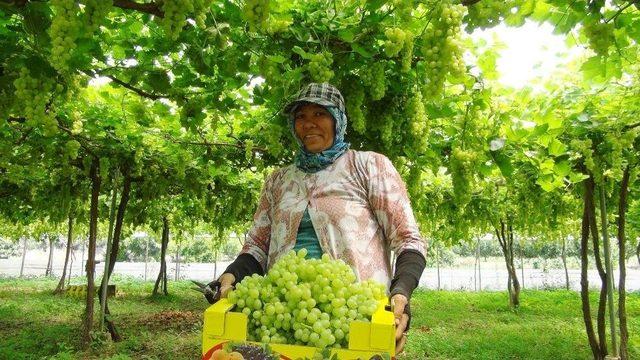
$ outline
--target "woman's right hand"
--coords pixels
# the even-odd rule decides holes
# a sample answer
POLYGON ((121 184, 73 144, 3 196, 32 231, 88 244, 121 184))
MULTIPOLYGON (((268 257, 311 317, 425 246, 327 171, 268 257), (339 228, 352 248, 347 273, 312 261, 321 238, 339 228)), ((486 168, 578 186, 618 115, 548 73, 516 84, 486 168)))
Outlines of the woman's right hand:
POLYGON ((233 274, 228 273, 224 273, 218 280, 220 283, 220 290, 221 298, 226 298, 229 292, 234 289, 235 277, 233 274))

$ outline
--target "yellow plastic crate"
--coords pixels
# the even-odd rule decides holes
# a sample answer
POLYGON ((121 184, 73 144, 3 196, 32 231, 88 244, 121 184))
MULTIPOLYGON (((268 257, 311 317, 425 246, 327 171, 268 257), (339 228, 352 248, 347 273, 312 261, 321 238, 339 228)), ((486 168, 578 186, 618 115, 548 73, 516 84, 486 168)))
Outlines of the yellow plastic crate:
MULTIPOLYGON (((395 327, 393 313, 386 310, 387 301, 380 301, 377 310, 373 315, 371 322, 351 321, 348 349, 331 349, 330 357, 336 356, 339 360, 354 360, 359 359, 368 360, 377 355, 381 358, 395 358, 395 327)), ((208 308, 204 312, 203 336, 202 343, 202 360, 209 360, 213 352, 230 342, 239 343, 243 342, 263 346, 261 343, 247 341, 247 333, 248 317, 243 313, 231 311, 234 305, 226 299, 222 299, 208 308)), ((269 348, 278 354, 280 359, 289 360, 311 358, 317 353, 321 353, 320 349, 313 347, 270 343, 269 348)))

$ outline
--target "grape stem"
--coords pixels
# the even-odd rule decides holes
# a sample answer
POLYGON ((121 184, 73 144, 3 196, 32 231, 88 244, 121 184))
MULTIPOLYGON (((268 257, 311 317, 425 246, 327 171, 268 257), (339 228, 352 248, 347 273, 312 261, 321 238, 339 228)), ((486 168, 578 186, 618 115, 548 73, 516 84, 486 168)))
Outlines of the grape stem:
POLYGON ((608 23, 614 20, 626 10, 626 9, 635 4, 640 4, 640 0, 631 0, 633 1, 629 1, 629 3, 622 7, 613 15, 608 19, 604 22, 607 23, 608 23))
POLYGON ((470 6, 480 2, 482 0, 464 0, 460 2, 462 3, 461 4, 465 6, 470 6))

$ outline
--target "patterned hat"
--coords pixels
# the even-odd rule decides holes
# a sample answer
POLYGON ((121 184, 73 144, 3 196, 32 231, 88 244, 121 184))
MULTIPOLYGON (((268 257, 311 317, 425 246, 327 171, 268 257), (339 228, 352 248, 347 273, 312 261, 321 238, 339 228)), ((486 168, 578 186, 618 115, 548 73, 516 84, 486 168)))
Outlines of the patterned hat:
POLYGON ((288 114, 296 108, 300 103, 304 103, 306 102, 318 104, 324 106, 329 106, 336 107, 344 113, 345 111, 344 98, 337 88, 327 83, 310 83, 299 92, 295 100, 289 103, 284 109, 284 113, 288 114))

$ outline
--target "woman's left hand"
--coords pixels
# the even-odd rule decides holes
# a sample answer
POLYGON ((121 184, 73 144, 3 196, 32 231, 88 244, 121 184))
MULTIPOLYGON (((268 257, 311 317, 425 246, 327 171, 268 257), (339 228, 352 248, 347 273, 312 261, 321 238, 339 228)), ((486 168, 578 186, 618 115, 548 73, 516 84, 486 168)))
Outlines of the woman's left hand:
POLYGON ((408 302, 408 300, 405 295, 400 294, 392 295, 391 301, 394 305, 394 313, 396 329, 396 335, 395 333, 396 343, 396 355, 402 352, 406 343, 407 339, 406 333, 405 333, 409 319, 409 315, 405 314, 405 308, 408 302))

